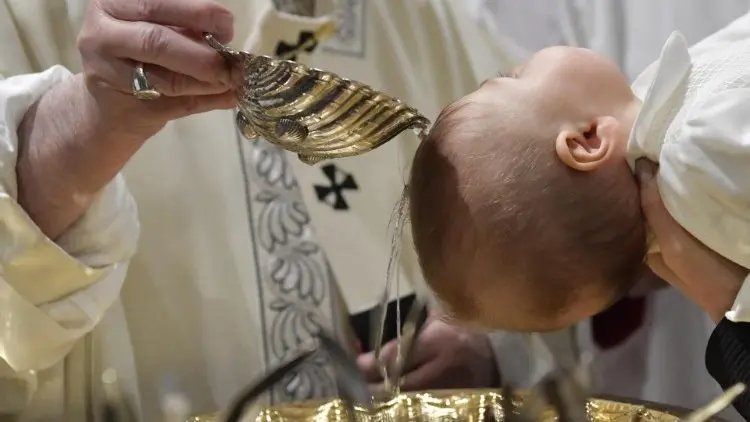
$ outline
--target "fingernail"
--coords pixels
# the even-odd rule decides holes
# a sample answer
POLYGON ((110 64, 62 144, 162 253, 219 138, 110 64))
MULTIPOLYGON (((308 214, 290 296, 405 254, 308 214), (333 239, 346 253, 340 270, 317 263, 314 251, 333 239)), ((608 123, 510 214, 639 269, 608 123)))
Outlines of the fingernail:
POLYGON ((646 182, 652 179, 654 176, 656 168, 656 165, 646 158, 639 158, 635 164, 635 170, 636 176, 640 182, 646 182))
POLYGON ((221 42, 226 43, 232 40, 234 33, 234 18, 232 14, 228 12, 217 13, 216 19, 217 31, 217 37, 219 37, 221 42))

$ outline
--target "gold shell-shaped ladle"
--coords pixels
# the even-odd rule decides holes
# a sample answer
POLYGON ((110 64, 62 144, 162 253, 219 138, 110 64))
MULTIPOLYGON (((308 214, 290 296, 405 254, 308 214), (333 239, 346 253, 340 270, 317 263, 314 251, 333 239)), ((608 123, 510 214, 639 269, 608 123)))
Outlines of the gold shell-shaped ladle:
POLYGON ((238 91, 238 110, 236 122, 242 134, 249 139, 261 138, 284 149, 298 154, 299 159, 308 164, 314 164, 326 159, 356 156, 379 147, 409 128, 422 135, 431 122, 416 110, 398 99, 380 92, 362 83, 343 78, 333 73, 308 67, 293 61, 258 55, 232 49, 220 43, 209 33, 204 37, 210 45, 235 65, 241 66, 244 83, 238 91))

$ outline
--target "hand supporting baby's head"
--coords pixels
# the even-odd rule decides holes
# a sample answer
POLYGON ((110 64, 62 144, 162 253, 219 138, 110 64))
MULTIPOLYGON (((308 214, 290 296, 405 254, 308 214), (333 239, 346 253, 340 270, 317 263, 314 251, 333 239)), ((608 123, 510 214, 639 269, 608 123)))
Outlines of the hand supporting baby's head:
POLYGON ((635 183, 624 159, 617 158, 622 128, 619 118, 588 114, 588 105, 559 108, 560 99, 553 93, 537 96, 519 91, 533 87, 492 86, 506 81, 489 81, 481 89, 445 108, 415 155, 410 184, 410 201, 413 236, 422 269, 429 285, 457 318, 497 329, 521 331, 545 331, 561 328, 603 310, 630 288, 641 266, 645 250, 645 235, 635 183))

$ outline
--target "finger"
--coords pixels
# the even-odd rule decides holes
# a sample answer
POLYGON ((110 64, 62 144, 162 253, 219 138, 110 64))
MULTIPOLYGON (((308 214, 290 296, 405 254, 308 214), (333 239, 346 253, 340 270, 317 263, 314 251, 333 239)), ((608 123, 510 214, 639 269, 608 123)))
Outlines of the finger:
MULTIPOLYGON (((357 360, 358 365, 364 374, 367 380, 372 383, 382 382, 383 378, 381 370, 381 362, 385 362, 389 371, 393 370, 398 354, 398 340, 392 340, 384 345, 381 351, 379 361, 375 357, 374 352, 367 353, 359 356, 357 360)), ((423 357, 416 352, 405 371, 408 371, 420 365, 423 361, 423 357)), ((418 346, 416 349, 419 350, 418 346)))
POLYGON ((373 351, 368 353, 362 354, 357 357, 357 364, 360 370, 364 375, 367 381, 371 383, 376 383, 382 381, 382 375, 379 369, 377 360, 376 360, 373 351))
MULTIPOLYGON (((455 383, 460 381, 454 378, 443 376, 448 363, 440 360, 434 360, 409 372, 403 376, 400 388, 404 391, 412 391, 428 389, 450 388, 455 383)), ((370 383, 370 389, 376 394, 385 391, 385 384, 381 382, 370 383)))
MULTIPOLYGON (((376 358, 374 351, 361 356, 362 361, 362 365, 360 366, 369 382, 378 382, 383 381, 382 371, 381 366, 384 361, 389 371, 393 366, 397 352, 398 343, 394 339, 384 345, 381 350, 379 358, 376 358)), ((358 365, 361 359, 358 358, 358 365)))
POLYGON ((641 158, 636 161, 635 166, 635 173, 641 192, 641 196, 642 208, 649 210, 652 208, 661 204, 661 199, 659 196, 658 187, 656 181, 655 174, 657 170, 656 165, 647 159, 641 158))
POLYGON ((198 114, 210 111, 224 109, 233 109, 236 105, 236 98, 235 93, 230 91, 222 94, 195 96, 169 97, 163 97, 158 100, 145 102, 153 113, 162 113, 166 119, 172 120, 195 114, 198 114))
POLYGON ((160 67, 146 65, 144 70, 151 86, 162 94, 170 97, 183 96, 202 96, 216 94, 222 94, 231 91, 226 85, 204 82, 188 76, 179 74, 160 67))
POLYGON ((641 207, 649 227, 653 232, 663 249, 666 243, 674 241, 674 237, 682 233, 682 229, 669 213, 664 205, 660 195, 656 176, 657 166, 646 159, 639 159, 636 163, 636 174, 640 187, 641 207))
MULTIPOLYGON (((441 350, 439 344, 433 345, 431 333, 427 325, 422 335, 416 338, 411 355, 403 370, 407 372, 413 370, 438 356, 441 350)), ((398 344, 395 340, 389 349, 384 349, 383 354, 385 361, 389 363, 389 368, 395 367, 395 363, 398 356, 398 344)), ((401 353, 406 353, 403 349, 401 353)))
POLYGON ((657 275, 657 276, 671 285, 680 286, 680 280, 677 276, 664 262, 661 254, 654 253, 647 256, 647 264, 653 273, 657 275))
MULTIPOLYGON (((227 88, 233 85, 230 70, 225 61, 218 53, 206 44, 179 33, 168 27, 142 22, 135 22, 131 23, 112 20, 108 28, 108 35, 91 41, 92 45, 99 48, 103 56, 108 56, 156 65, 177 73, 186 75, 201 81, 217 84, 224 84, 227 88)), ((86 40, 79 42, 79 47, 83 49, 87 48, 86 40)))
POLYGON ((231 92, 221 94, 197 96, 165 97, 149 101, 139 101, 130 96, 135 103, 132 106, 133 112, 143 116, 149 120, 169 121, 195 114, 198 114, 214 110, 231 109, 236 105, 235 95, 231 92))
POLYGON ((380 360, 389 364, 389 367, 391 367, 395 361, 398 354, 398 347, 399 345, 398 340, 391 340, 384 345, 381 350, 380 356, 380 360))
MULTIPOLYGON (((429 362, 421 366, 410 372, 405 376, 401 385, 401 389, 405 391, 412 391, 426 389, 438 389, 447 387, 447 385, 441 385, 442 374, 447 366, 447 362, 442 360, 437 359, 429 362)), ((453 382, 459 382, 459 380, 454 379, 453 382)), ((451 382, 446 379, 445 382, 451 382)))
MULTIPOLYGON (((225 85, 203 82, 188 76, 176 73, 154 65, 144 65, 144 72, 151 87, 165 96, 173 97, 180 96, 196 96, 220 94, 230 91, 225 85)), ((114 59, 110 61, 101 61, 87 67, 100 80, 104 81, 112 88, 125 93, 132 93, 132 81, 134 77, 135 63, 125 60, 114 59)))
POLYGON ((137 22, 149 22, 162 25, 170 25, 190 29, 200 33, 207 32, 214 34, 221 42, 228 42, 233 38, 234 20, 233 16, 229 10, 215 1, 207 0, 178 1, 172 0, 131 0, 127 1, 103 0, 102 5, 103 11, 118 20, 137 22))

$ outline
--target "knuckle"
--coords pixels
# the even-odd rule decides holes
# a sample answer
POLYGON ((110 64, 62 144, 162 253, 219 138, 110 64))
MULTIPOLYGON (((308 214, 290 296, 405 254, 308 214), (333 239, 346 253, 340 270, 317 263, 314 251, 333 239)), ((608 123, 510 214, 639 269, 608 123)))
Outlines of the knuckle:
POLYGON ((172 95, 177 96, 184 94, 186 91, 188 83, 187 78, 171 71, 167 79, 168 83, 167 88, 172 95))
POLYGON ((81 29, 76 39, 76 46, 79 51, 85 58, 92 55, 98 55, 104 47, 104 40, 106 37, 101 37, 100 23, 93 21, 85 24, 81 29))
POLYGON ((196 59, 195 61, 192 75, 201 80, 224 86, 228 89, 231 85, 230 69, 226 67, 222 58, 209 53, 202 57, 196 59))
POLYGON ((76 41, 76 46, 79 51, 84 57, 97 49, 98 45, 97 37, 92 36, 91 32, 84 28, 78 35, 76 41))
POLYGON ((158 56, 167 50, 167 38, 166 31, 163 27, 156 25, 150 25, 143 31, 142 38, 142 49, 145 54, 151 56, 158 56))
POLYGON ((192 114, 197 113, 200 109, 200 100, 198 96, 188 96, 184 97, 183 108, 186 114, 192 114))
POLYGON ((150 18, 154 15, 158 8, 161 3, 157 1, 147 0, 131 0, 135 16, 140 20, 145 21, 150 21, 150 18))
POLYGON ((105 80, 104 76, 100 70, 100 66, 96 65, 97 64, 84 63, 83 68, 83 75, 87 85, 90 86, 100 86, 105 80))

